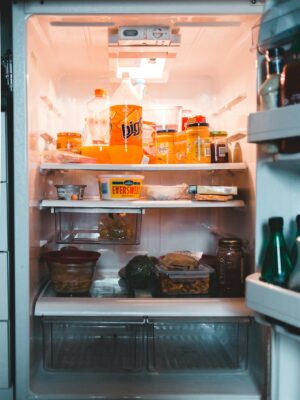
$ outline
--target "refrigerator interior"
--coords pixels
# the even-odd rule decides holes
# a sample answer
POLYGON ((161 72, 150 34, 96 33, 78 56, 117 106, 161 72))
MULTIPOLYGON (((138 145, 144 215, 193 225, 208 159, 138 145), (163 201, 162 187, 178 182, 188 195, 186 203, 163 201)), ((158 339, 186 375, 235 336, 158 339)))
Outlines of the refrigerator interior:
MULTIPOLYGON (((191 109, 197 114, 204 114, 214 130, 226 130, 231 134, 246 133, 248 113, 256 110, 256 52, 251 50, 251 27, 258 21, 258 15, 237 14, 175 15, 164 14, 146 15, 33 15, 26 21, 27 117, 27 148, 28 168, 29 268, 28 272, 30 311, 30 347, 22 347, 23 362, 28 363, 29 384, 24 384, 33 397, 44 399, 128 398, 161 399, 232 398, 260 399, 264 395, 266 376, 266 357, 265 350, 268 337, 254 322, 251 311, 243 306, 243 300, 232 299, 175 299, 132 299, 114 304, 113 299, 53 299, 51 288, 46 289, 42 300, 52 310, 46 315, 38 311, 39 302, 38 298, 48 279, 48 271, 40 256, 47 249, 62 247, 55 242, 55 216, 49 207, 40 207, 40 201, 56 199, 55 184, 70 183, 87 184, 86 196, 100 197, 96 177, 102 172, 90 170, 49 170, 41 168, 41 153, 48 147, 41 135, 46 132, 54 137, 60 131, 83 131, 87 100, 91 97, 95 88, 104 87, 111 95, 118 86, 116 58, 111 56, 112 49, 107 45, 110 30, 119 26, 154 25, 169 26, 181 37, 180 46, 170 50, 172 57, 166 59, 165 70, 161 78, 146 81, 147 94, 155 106, 171 105, 191 109), (104 339, 107 363, 93 357, 96 338, 104 339), (77 368, 68 362, 68 352, 83 354, 82 365, 77 368), (230 312, 232 304, 237 304, 240 311, 230 312), (66 338, 66 343, 58 341, 62 337, 66 338), (181 317, 190 314, 188 321, 181 317), (168 321, 171 314, 175 321, 168 321)), ((256 147, 247 143, 245 138, 232 145, 233 161, 244 161, 247 169, 239 171, 206 171, 196 170, 143 171, 147 184, 210 184, 237 185, 245 207, 229 208, 147 208, 142 216, 140 244, 121 245, 81 244, 80 248, 95 250, 101 253, 97 272, 103 276, 117 276, 118 270, 137 254, 157 256, 176 250, 202 251, 207 254, 215 254, 218 237, 228 234, 247 240, 250 259, 254 251, 255 175, 256 147)), ((120 56, 120 60, 135 64, 139 60, 133 48, 134 57, 129 59, 120 56)), ((248 274, 255 268, 250 264, 248 274)), ((161 52, 162 48, 155 48, 154 52, 161 52)))

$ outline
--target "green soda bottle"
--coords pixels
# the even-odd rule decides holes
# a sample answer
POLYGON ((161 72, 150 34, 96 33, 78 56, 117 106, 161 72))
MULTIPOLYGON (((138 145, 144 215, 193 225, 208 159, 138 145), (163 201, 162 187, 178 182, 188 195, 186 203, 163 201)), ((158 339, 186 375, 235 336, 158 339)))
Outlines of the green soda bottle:
POLYGON ((297 238, 300 237, 300 215, 297 215, 296 218, 296 239, 292 247, 291 252, 291 260, 293 265, 295 265, 297 261, 298 254, 297 243, 297 238))
POLYGON ((293 271, 293 267, 288 251, 283 234, 283 217, 273 217, 269 219, 270 237, 267 247, 262 267, 261 274, 261 280, 279 286, 286 287, 291 273, 293 271))

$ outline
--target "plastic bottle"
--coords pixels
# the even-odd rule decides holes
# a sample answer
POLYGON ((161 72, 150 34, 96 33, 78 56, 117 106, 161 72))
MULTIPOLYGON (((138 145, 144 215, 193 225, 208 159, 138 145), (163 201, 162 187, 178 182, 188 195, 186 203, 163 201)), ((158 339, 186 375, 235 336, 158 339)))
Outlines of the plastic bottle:
MULTIPOLYGON (((300 236, 300 214, 296 216, 296 239, 292 247, 291 252, 291 260, 293 265, 295 265, 297 261, 298 255, 300 255, 297 244, 297 238, 299 238, 300 236)), ((298 263, 299 265, 299 262, 298 263)))
POLYGON ((265 56, 266 60, 266 68, 267 74, 266 79, 261 86, 259 90, 260 102, 260 107, 262 111, 265 110, 273 109, 280 106, 280 75, 282 71, 284 65, 283 60, 284 50, 280 47, 274 48, 267 51, 265 56))
POLYGON ((87 135, 92 143, 85 143, 88 144, 108 144, 109 140, 109 98, 106 90, 102 89, 95 89, 95 94, 93 98, 88 101, 87 105, 88 115, 86 123, 86 129, 88 129, 87 135))
POLYGON ((298 256, 297 257, 296 263, 293 271, 290 277, 288 284, 288 288, 292 290, 294 290, 300 292, 300 235, 296 240, 297 252, 298 256))
POLYGON ((110 137, 110 158, 112 163, 127 164, 141 163, 143 155, 142 140, 142 131, 143 127, 142 108, 139 98, 132 84, 128 73, 123 73, 122 77, 122 81, 112 97, 110 109, 110 122, 111 126, 110 137))
POLYGON ((269 219, 270 237, 267 247, 262 267, 261 274, 261 280, 274 284, 279 286, 286 287, 290 276, 293 270, 292 262, 289 255, 283 234, 283 217, 273 217, 269 219))

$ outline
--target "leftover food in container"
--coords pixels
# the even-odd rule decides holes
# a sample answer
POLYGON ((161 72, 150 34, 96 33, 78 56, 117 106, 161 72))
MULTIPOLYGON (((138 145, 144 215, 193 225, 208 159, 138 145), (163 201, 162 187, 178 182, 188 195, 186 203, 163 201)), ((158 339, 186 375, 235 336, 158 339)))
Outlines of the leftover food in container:
POLYGON ((192 270, 198 268, 199 263, 202 256, 202 252, 193 253, 188 251, 180 251, 168 253, 159 259, 160 263, 164 268, 173 270, 177 269, 178 270, 192 270))
POLYGON ((95 266, 97 261, 100 256, 100 253, 93 251, 82 251, 72 247, 70 248, 65 248, 59 251, 52 251, 43 255, 43 258, 47 263, 50 272, 50 276, 54 289, 57 294, 72 295, 76 295, 89 292, 93 277, 95 266))
POLYGON ((140 198, 142 184, 144 177, 143 175, 119 175, 102 175, 98 176, 100 195, 103 200, 136 200, 140 198))
POLYGON ((188 191, 189 193, 194 194, 206 194, 227 195, 237 195, 239 189, 235 186, 215 186, 195 185, 190 185, 188 191))
POLYGON ((55 185, 55 186, 57 190, 58 199, 61 200, 82 200, 84 195, 84 191, 86 187, 86 185, 55 185))
POLYGON ((57 138, 56 145, 58 150, 69 151, 75 153, 80 153, 82 142, 82 136, 80 133, 72 132, 61 132, 57 134, 57 138))
POLYGON ((196 194, 195 196, 195 200, 200 201, 216 201, 225 202, 233 199, 233 196, 229 195, 221 195, 205 194, 207 195, 200 194, 196 194))
POLYGON ((169 267, 168 268, 161 264, 156 265, 156 271, 158 278, 161 295, 168 296, 209 296, 213 295, 215 270, 202 262, 197 267, 191 270, 187 269, 182 269, 180 270, 176 267, 173 268, 169 267))
POLYGON ((185 183, 180 185, 174 185, 170 186, 166 185, 145 185, 144 188, 145 197, 148 199, 153 200, 171 200, 184 199, 188 198, 188 194, 187 191, 188 187, 185 183))

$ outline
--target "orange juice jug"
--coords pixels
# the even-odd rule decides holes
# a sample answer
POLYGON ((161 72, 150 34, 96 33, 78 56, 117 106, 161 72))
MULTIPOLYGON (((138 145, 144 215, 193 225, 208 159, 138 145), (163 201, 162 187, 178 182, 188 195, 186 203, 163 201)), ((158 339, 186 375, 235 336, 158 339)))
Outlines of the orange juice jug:
POLYGON ((128 73, 123 73, 121 84, 112 97, 110 109, 110 145, 109 149, 111 162, 119 164, 130 164, 141 163, 143 157, 142 136, 143 123, 142 118, 142 108, 137 94, 132 84, 128 73))

